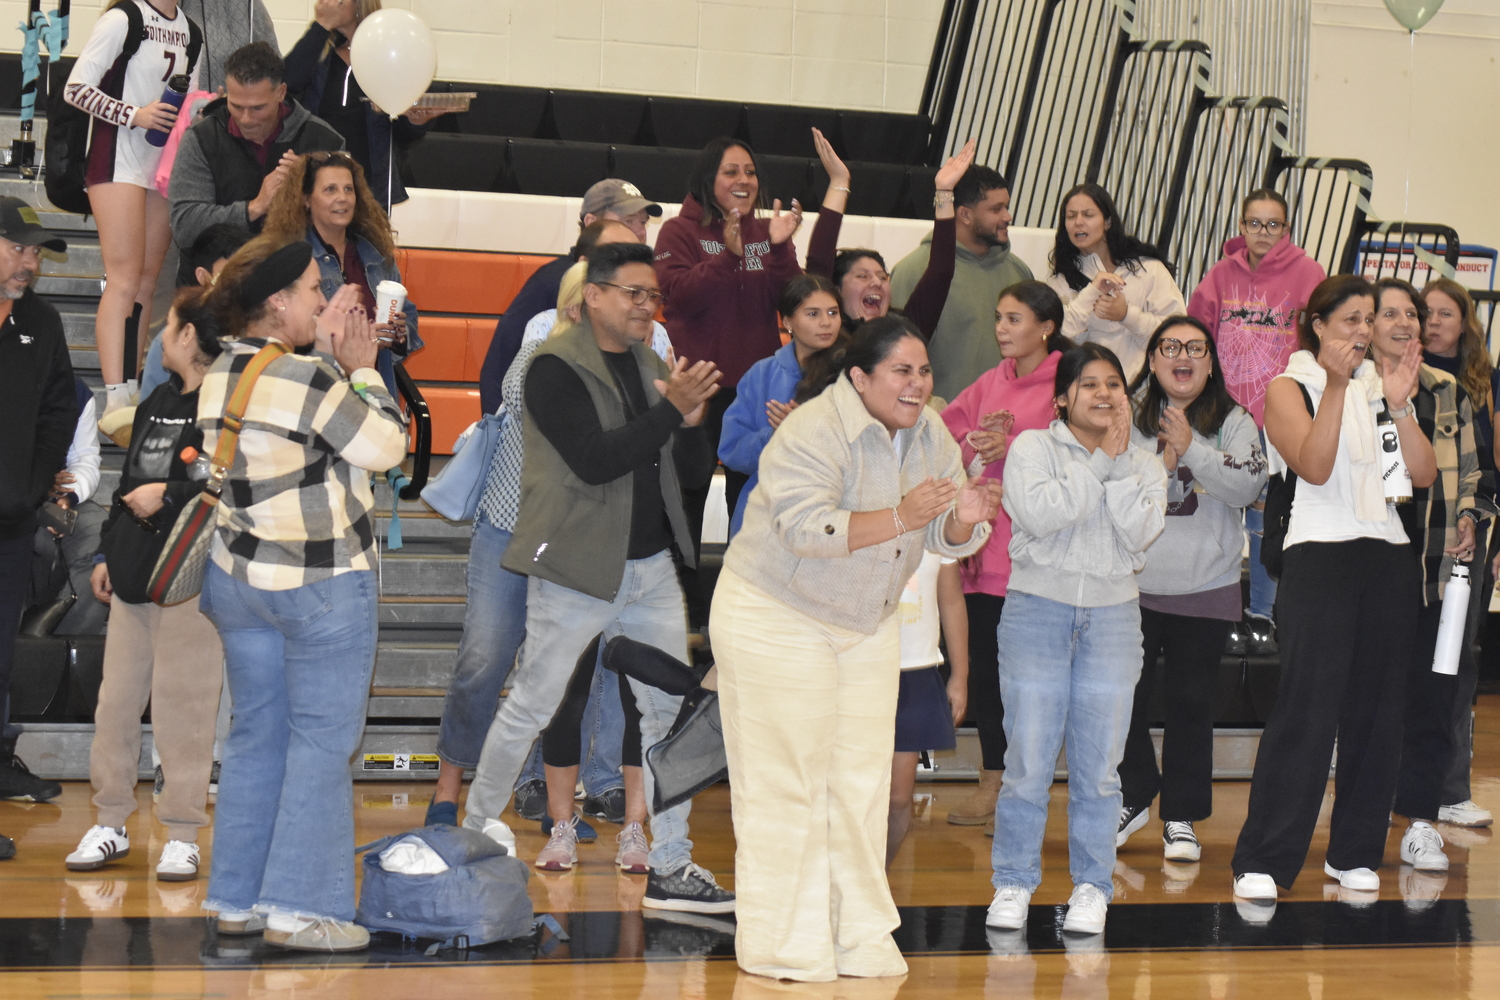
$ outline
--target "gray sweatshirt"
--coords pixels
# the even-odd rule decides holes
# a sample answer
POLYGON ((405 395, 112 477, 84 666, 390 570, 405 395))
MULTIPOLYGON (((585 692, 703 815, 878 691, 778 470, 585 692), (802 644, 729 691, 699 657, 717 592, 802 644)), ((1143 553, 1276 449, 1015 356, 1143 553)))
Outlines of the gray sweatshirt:
POLYGON ((1166 471, 1155 455, 1133 445, 1112 460, 1100 448, 1088 453, 1062 420, 1054 420, 1048 428, 1022 432, 1012 443, 1005 462, 1003 506, 1012 519, 1010 592, 1023 592, 1078 607, 1100 607, 1124 603, 1139 598, 1135 574, 1145 564, 1144 552, 1163 530, 1166 502, 1166 471))
POLYGON ((204 32, 204 51, 200 59, 199 81, 203 90, 216 91, 224 85, 224 67, 230 54, 253 41, 266 41, 280 51, 271 17, 262 0, 180 0, 179 6, 204 32))
MULTIPOLYGON (((1244 542, 1243 509, 1257 499, 1267 480, 1267 467, 1254 420, 1243 408, 1236 406, 1211 438, 1194 431, 1193 443, 1168 475, 1165 529, 1147 551, 1145 565, 1137 579, 1139 590, 1147 594, 1176 595, 1207 591, 1239 583, 1244 542)), ((1133 428, 1132 443, 1153 454, 1157 452, 1158 442, 1133 428)))

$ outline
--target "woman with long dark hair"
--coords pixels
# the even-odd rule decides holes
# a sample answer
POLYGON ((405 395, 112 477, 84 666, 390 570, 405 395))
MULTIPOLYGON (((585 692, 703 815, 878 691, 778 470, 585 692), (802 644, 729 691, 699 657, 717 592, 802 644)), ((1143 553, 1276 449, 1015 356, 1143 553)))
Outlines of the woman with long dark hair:
POLYGON ((1063 195, 1048 281, 1067 306, 1063 334, 1076 342, 1097 342, 1114 351, 1128 376, 1134 378, 1145 359, 1145 343, 1164 318, 1187 312, 1182 295, 1175 282, 1175 268, 1156 248, 1128 233, 1109 193, 1100 185, 1084 182, 1063 195))
POLYGON ((1241 554, 1245 545, 1244 508, 1259 496, 1268 478, 1255 419, 1230 396, 1213 337, 1202 322, 1186 316, 1166 319, 1147 341, 1147 364, 1130 388, 1135 407, 1133 442, 1160 457, 1168 473, 1166 518, 1163 533, 1145 553, 1145 565, 1138 576, 1144 657, 1120 773, 1123 801, 1116 847, 1150 820, 1150 806, 1159 793, 1165 859, 1180 862, 1198 862, 1201 850, 1192 823, 1207 819, 1212 812, 1213 700, 1226 637, 1241 614, 1241 554), (1158 657, 1164 657, 1165 726, 1160 770, 1150 734, 1152 693, 1158 657))
POLYGON ((1436 456, 1409 403, 1418 385, 1421 347, 1414 337, 1396 359, 1367 360, 1364 354, 1374 335, 1375 289, 1362 277, 1340 274, 1317 285, 1299 324, 1301 348, 1266 391, 1266 425, 1272 469, 1296 475, 1278 591, 1281 674, 1277 700, 1260 739, 1247 812, 1233 859, 1235 896, 1274 904, 1278 887, 1289 889, 1306 859, 1325 794, 1330 760, 1337 740, 1336 789, 1324 872, 1346 890, 1376 891, 1400 762, 1404 688, 1415 645, 1422 573, 1399 516, 1386 497, 1378 416, 1389 416, 1414 487, 1429 487, 1437 477, 1436 456))
POLYGON ((899 922, 885 873, 888 804, 901 663, 897 606, 926 549, 954 559, 970 555, 984 543, 999 499, 998 483, 966 480, 957 444, 927 405, 933 381, 922 339, 910 321, 889 315, 863 324, 852 339, 834 383, 787 416, 760 456, 758 485, 749 498, 743 527, 728 547, 711 618, 736 838, 736 958, 743 969, 763 976, 810 981, 903 974, 907 967, 890 933, 899 922))
MULTIPOLYGON (((1043 282, 1028 279, 1004 289, 995 308, 995 334, 1002 361, 956 397, 943 411, 943 420, 959 444, 966 467, 972 474, 1002 482, 1007 451, 1019 433, 1047 427, 1054 417, 1054 378, 1062 353, 1073 346, 1061 333, 1064 307, 1055 292, 1043 282)), ((1006 743, 998 670, 997 632, 1010 574, 1011 519, 1002 507, 992 523, 992 540, 982 551, 960 564, 969 631, 968 715, 978 730, 983 764, 977 789, 948 811, 947 821, 956 825, 982 825, 992 823, 1003 774, 1006 743)))

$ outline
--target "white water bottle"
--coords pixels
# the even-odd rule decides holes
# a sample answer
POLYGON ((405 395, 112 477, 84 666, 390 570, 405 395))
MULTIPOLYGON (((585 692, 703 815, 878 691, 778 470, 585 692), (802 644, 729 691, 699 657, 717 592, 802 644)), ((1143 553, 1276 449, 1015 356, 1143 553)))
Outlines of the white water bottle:
POLYGON ((1467 613, 1471 590, 1469 566, 1455 562, 1444 595, 1432 669, 1436 674, 1457 675, 1459 662, 1465 631, 1467 613))
POLYGON ((1387 408, 1383 409, 1377 419, 1377 443, 1381 453, 1380 459, 1385 498, 1388 503, 1403 504, 1411 501, 1413 488, 1410 474, 1402 453, 1397 430, 1387 408))

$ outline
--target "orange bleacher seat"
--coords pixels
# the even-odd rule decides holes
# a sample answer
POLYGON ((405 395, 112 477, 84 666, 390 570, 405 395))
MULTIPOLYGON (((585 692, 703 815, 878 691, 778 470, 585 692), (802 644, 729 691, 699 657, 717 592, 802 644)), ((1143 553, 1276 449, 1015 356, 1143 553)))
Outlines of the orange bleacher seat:
POLYGON ((465 374, 468 354, 469 322, 468 318, 428 314, 419 317, 418 328, 424 344, 423 348, 408 358, 405 363, 406 370, 418 381, 474 381, 465 374))
POLYGON ((469 319, 468 340, 468 347, 463 380, 477 382, 480 378, 485 358, 494 335, 497 323, 489 317, 469 319))
POLYGON ((555 258, 544 256, 408 248, 398 249, 397 262, 410 297, 422 312, 502 314, 525 282, 534 272, 555 258))
MULTIPOLYGON (((432 427, 432 453, 436 455, 452 454, 454 444, 460 434, 481 416, 480 394, 477 388, 437 386, 423 386, 421 390, 429 409, 432 427)), ((408 448, 415 448, 414 434, 408 448)))

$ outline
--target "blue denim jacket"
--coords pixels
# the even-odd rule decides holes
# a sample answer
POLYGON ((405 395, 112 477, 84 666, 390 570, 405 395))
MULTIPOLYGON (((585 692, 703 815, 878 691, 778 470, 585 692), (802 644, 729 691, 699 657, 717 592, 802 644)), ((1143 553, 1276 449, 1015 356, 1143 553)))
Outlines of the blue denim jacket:
MULTIPOLYGON (((311 224, 307 233, 307 242, 312 246, 321 276, 321 289, 325 297, 330 298, 345 283, 340 261, 327 247, 311 224)), ((362 237, 352 236, 372 291, 383 280, 403 281, 393 260, 382 257, 374 246, 362 237)), ((404 345, 394 345, 394 357, 405 358, 423 347, 423 342, 418 333, 418 310, 408 297, 404 309, 408 339, 404 345)), ((395 383, 393 349, 382 347, 379 353, 376 366, 393 398, 399 398, 395 383)))

